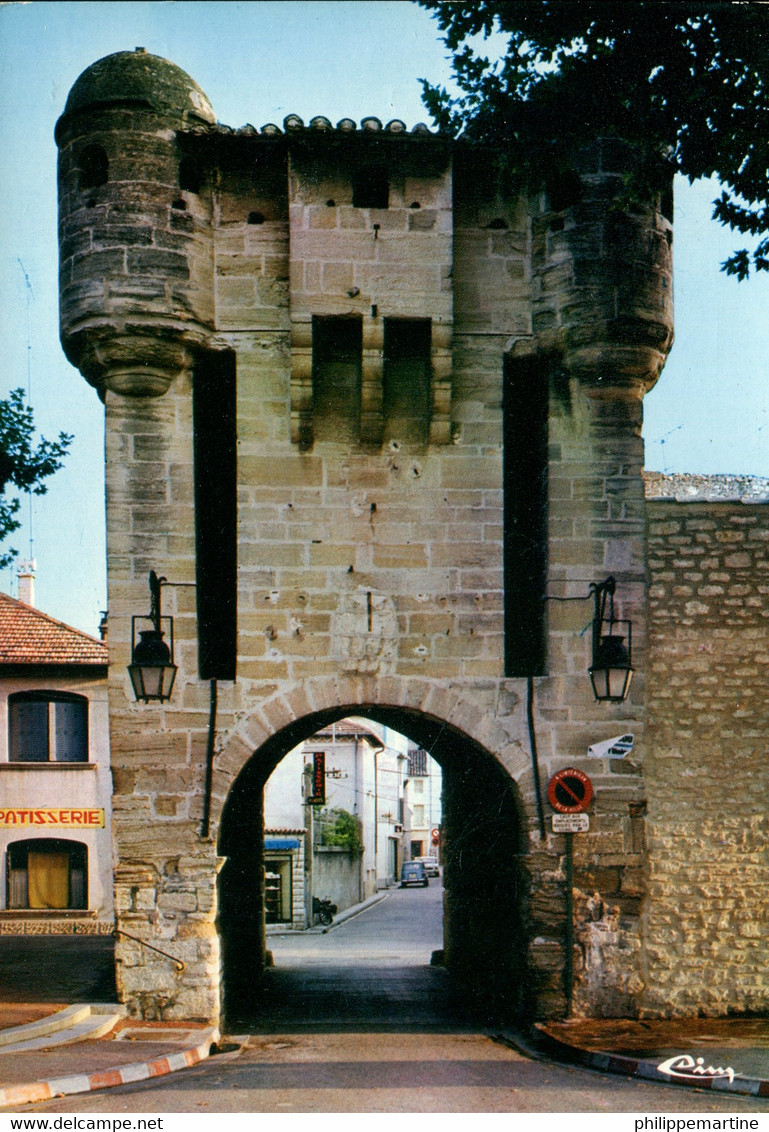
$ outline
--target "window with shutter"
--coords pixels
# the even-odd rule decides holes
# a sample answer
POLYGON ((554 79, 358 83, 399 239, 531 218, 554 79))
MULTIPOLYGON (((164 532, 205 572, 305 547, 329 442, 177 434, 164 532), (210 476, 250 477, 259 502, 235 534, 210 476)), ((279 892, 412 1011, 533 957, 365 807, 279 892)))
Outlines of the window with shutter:
POLYGON ((88 700, 84 697, 67 693, 37 691, 11 694, 8 699, 8 756, 10 762, 87 762, 89 742, 88 733, 88 700))

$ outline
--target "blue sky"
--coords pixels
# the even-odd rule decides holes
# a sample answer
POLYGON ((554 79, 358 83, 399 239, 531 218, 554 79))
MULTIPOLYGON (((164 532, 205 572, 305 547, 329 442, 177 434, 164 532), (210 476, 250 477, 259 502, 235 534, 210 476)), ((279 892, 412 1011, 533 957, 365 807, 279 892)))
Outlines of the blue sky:
MULTIPOLYGON (((94 392, 64 358, 58 340, 55 124, 77 75, 104 55, 141 46, 178 64, 196 80, 209 97, 219 120, 233 126, 279 122, 291 111, 303 116, 403 118, 409 126, 428 118, 420 100, 419 77, 448 82, 449 68, 431 16, 407 0, 313 0, 306 2, 163 0, 102 3, 40 1, 0 5, 0 201, 0 331, 5 363, 0 381, 0 396, 30 380, 36 419, 46 437, 64 430, 76 435, 65 469, 50 481, 49 493, 33 501, 32 532, 38 608, 94 634, 105 602, 102 408, 94 392)), ((715 185, 677 186, 675 229, 676 344, 660 381, 645 402, 648 468, 670 472, 727 473, 769 476, 769 277, 740 284, 719 272, 719 264, 737 244, 732 233, 709 220, 715 185)), ((25 526, 11 542, 26 556, 31 544, 25 503, 25 526)), ((15 570, 0 574, 0 589, 16 594, 15 570)))

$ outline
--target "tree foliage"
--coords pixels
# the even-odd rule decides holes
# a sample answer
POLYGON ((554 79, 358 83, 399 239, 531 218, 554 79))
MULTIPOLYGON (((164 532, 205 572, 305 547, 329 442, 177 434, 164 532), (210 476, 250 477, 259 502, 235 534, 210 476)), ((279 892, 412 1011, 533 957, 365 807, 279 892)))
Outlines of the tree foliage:
POLYGON ((321 843, 326 846, 342 847, 354 856, 360 856, 364 849, 360 824, 356 816, 341 808, 334 808, 330 810, 324 810, 321 816, 321 843))
MULTIPOLYGON (((0 398, 0 542, 19 528, 21 523, 16 517, 21 505, 20 497, 13 490, 41 495, 46 493, 48 487, 43 481, 60 468, 73 437, 61 432, 56 442, 42 438, 34 445, 34 417, 32 408, 26 404, 23 389, 14 389, 5 400, 0 398)), ((14 548, 0 553, 0 567, 7 567, 18 553, 14 548)))
POLYGON ((755 239, 754 247, 737 249, 722 265, 725 272, 744 278, 752 271, 769 271, 769 5, 762 3, 713 2, 570 0, 418 0, 422 7, 432 10, 451 53, 459 96, 423 80, 423 99, 436 124, 444 130, 501 146, 509 164, 533 187, 542 188, 570 173, 577 150, 597 136, 615 136, 630 142, 636 160, 628 175, 627 192, 632 199, 647 199, 673 171, 691 180, 716 176, 723 192, 714 203, 714 217, 740 234, 755 239), (501 34, 505 48, 488 58, 476 45, 501 34))

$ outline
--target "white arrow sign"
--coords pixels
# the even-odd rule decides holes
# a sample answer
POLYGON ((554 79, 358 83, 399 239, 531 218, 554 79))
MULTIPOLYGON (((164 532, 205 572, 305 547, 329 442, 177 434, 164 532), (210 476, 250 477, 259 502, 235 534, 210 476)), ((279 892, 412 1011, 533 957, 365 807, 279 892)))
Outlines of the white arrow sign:
POLYGON ((623 758, 633 750, 634 742, 634 734, 626 734, 588 746, 588 756, 599 758, 623 758))

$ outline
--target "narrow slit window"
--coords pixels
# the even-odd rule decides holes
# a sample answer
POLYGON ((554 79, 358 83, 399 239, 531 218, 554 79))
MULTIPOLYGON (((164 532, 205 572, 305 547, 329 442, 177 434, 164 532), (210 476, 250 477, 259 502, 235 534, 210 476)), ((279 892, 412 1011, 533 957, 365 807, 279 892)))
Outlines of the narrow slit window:
POLYGON ((100 145, 88 145, 80 152, 78 161, 79 179, 79 186, 81 190, 98 187, 108 182, 109 167, 106 152, 100 145))
POLYGON ((549 363, 540 359, 506 359, 504 378, 504 450, 503 473, 504 499, 504 561, 505 675, 511 677, 544 675, 546 671, 546 595, 548 552, 547 544, 549 363))
POLYGON ((183 157, 179 164, 178 176, 180 189, 197 195, 200 191, 203 179, 202 169, 197 161, 191 157, 183 157))
POLYGON ((196 586, 198 629, 198 670, 201 679, 235 680, 236 671, 237 641, 237 471, 236 358, 232 351, 204 353, 196 364, 193 382, 194 475, 196 561, 196 586))
POLYGON ((429 319, 397 319, 385 318, 384 326, 383 402, 386 434, 386 439, 394 439, 407 444, 426 444, 429 436, 431 382, 431 323, 429 319))
POLYGON ((315 316, 313 320, 313 423, 316 440, 329 440, 356 444, 360 435, 362 356, 362 320, 358 317, 331 317, 315 316))

